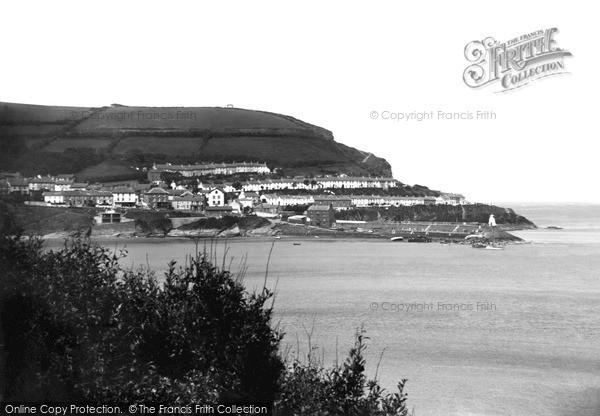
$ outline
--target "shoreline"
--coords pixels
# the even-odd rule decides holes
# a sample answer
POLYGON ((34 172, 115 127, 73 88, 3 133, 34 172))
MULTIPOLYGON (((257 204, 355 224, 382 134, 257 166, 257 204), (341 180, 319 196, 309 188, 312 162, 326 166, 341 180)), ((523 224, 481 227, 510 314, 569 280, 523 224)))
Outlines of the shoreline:
MULTIPOLYGON (((171 236, 167 235, 163 236, 149 235, 92 235, 88 237, 93 241, 98 242, 122 242, 131 241, 158 244, 169 241, 188 241, 192 242, 223 241, 256 242, 275 241, 300 241, 304 242, 313 241, 323 241, 328 242, 346 240, 391 242, 391 237, 378 234, 364 233, 342 234, 305 235, 297 234, 254 235, 198 236, 185 236, 179 235, 171 236)), ((435 235, 428 244, 459 245, 472 245, 466 239, 435 237, 435 235)), ((47 234, 42 236, 43 240, 55 242, 62 241, 75 237, 72 233, 64 232, 47 234)), ((529 244, 533 243, 516 236, 512 239, 499 240, 498 243, 502 245, 512 245, 529 244)), ((405 240, 401 241, 393 242, 394 244, 403 243, 413 243, 406 240, 411 237, 403 236, 405 240)))

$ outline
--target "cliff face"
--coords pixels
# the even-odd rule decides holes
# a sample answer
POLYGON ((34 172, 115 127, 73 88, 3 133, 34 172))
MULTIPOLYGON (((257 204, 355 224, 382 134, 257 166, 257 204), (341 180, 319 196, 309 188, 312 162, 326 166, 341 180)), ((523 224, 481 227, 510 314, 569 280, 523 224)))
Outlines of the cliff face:
POLYGON ((355 175, 372 175, 391 176, 391 166, 383 159, 336 142, 331 131, 287 116, 273 113, 233 108, 201 107, 131 107, 116 105, 101 108, 61 107, 0 103, 0 170, 17 170, 25 174, 76 173, 87 179, 109 179, 113 176, 140 176, 140 172, 130 168, 165 162, 178 163, 252 161, 266 162, 272 167, 282 167, 286 174, 308 174, 345 173, 355 175))

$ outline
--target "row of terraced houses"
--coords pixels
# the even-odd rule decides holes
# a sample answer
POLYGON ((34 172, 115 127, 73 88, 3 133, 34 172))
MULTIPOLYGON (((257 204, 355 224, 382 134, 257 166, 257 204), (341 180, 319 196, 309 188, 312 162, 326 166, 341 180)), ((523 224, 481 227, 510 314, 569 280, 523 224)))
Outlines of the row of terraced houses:
MULTIPOLYGON (((327 177, 310 180, 303 178, 286 178, 280 179, 264 178, 246 181, 242 182, 242 190, 256 192, 263 191, 293 189, 344 189, 373 188, 386 189, 392 187, 397 187, 401 185, 398 181, 393 178, 354 177, 341 176, 337 177, 327 177)), ((152 183, 160 183, 162 179, 161 174, 166 173, 178 173, 185 177, 196 177, 217 175, 255 174, 261 176, 269 175, 272 171, 265 163, 242 162, 240 163, 212 163, 183 165, 165 164, 154 164, 152 168, 148 170, 148 180, 152 183)))
POLYGON ((176 173, 180 173, 182 176, 189 177, 215 175, 231 175, 249 173, 263 175, 271 173, 270 168, 265 163, 243 162, 240 163, 210 163, 187 165, 173 165, 169 163, 163 164, 154 164, 152 168, 148 171, 148 179, 152 182, 161 180, 161 174, 165 172, 176 173))

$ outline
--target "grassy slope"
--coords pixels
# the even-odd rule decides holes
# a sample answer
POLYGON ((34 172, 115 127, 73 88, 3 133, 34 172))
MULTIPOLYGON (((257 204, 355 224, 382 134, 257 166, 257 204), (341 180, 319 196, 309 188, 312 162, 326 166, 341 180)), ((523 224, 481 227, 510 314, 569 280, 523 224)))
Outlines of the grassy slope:
POLYGON ((54 171, 60 169, 61 164, 81 171, 103 161, 113 165, 149 164, 155 162, 193 163, 197 161, 219 161, 250 160, 268 162, 275 166, 293 169, 293 173, 345 172, 355 174, 368 174, 391 175, 390 166, 382 159, 372 156, 366 164, 361 163, 367 153, 334 142, 330 131, 287 116, 272 113, 239 109, 196 107, 191 108, 105 107, 96 109, 71 107, 51 107, 0 103, 0 149, 6 156, 0 159, 0 169, 48 170, 40 173, 68 173, 54 171), (63 154, 74 163, 63 161, 53 166, 43 162, 63 154), (77 148, 97 157, 90 157, 83 161, 79 153, 72 151, 77 148), (82 118, 81 114, 95 114, 94 118, 82 118), (156 118, 155 113, 166 115, 156 118))
MULTIPOLYGON (((110 107, 97 111, 103 115, 96 118, 91 117, 81 123, 74 130, 79 133, 88 132, 93 132, 100 129, 165 129, 186 130, 192 128, 215 129, 213 130, 236 129, 276 128, 281 129, 306 129, 310 125, 295 119, 272 113, 232 108, 194 107, 110 107)), ((327 134, 323 128, 322 133, 327 134)))
MULTIPOLYGON (((45 234, 66 231, 72 232, 85 230, 92 225, 94 213, 89 209, 70 209, 50 207, 32 206, 18 205, 9 208, 9 212, 13 212, 16 223, 24 229, 26 233, 45 234)), ((7 211, 3 211, 4 216, 7 211)))

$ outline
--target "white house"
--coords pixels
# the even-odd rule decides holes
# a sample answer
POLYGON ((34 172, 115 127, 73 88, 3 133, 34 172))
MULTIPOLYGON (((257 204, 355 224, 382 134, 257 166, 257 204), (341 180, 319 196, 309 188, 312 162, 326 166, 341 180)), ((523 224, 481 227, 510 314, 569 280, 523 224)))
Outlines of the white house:
POLYGON ((123 187, 121 188, 116 188, 112 190, 113 198, 113 202, 115 206, 120 207, 133 207, 139 205, 139 196, 134 190, 130 188, 123 187))
POLYGON ((364 188, 373 188, 386 189, 390 187, 398 187, 398 181, 392 178, 383 178, 361 177, 327 177, 317 179, 317 183, 324 188, 337 188, 335 189, 343 188, 347 189, 364 188))
POLYGON ((382 205, 384 201, 384 196, 368 195, 351 195, 352 205, 358 207, 366 207, 374 205, 382 205))
POLYGON ((208 206, 224 206, 225 204, 225 191, 219 188, 213 188, 207 195, 207 202, 208 206))
POLYGON ((65 203, 65 194, 62 192, 44 192, 43 195, 44 200, 47 204, 56 205, 64 205, 65 203))
POLYGON ((51 192, 55 191, 55 182, 53 178, 47 177, 43 178, 38 176, 37 178, 33 178, 29 179, 29 191, 38 191, 42 190, 51 191, 51 192))
POLYGON ((171 202, 172 206, 175 210, 184 211, 201 211, 203 207, 205 198, 202 194, 196 195, 191 195, 185 194, 187 195, 175 197, 171 202))
POLYGON ((462 194, 448 193, 441 193, 441 195, 435 199, 437 204, 452 205, 456 206, 457 205, 462 205, 466 204, 466 202, 465 198, 462 194))
POLYGON ((74 182, 71 180, 61 180, 56 182, 54 186, 54 190, 58 192, 63 191, 70 191, 74 182))
POLYGON ((238 202, 242 205, 242 209, 248 207, 248 208, 252 208, 255 204, 257 204, 259 200, 259 195, 254 192, 247 192, 241 191, 238 197, 238 202))
POLYGON ((273 194, 265 194, 261 196, 261 201, 274 205, 286 206, 289 205, 307 205, 314 204, 314 199, 313 195, 289 195, 281 194, 283 195, 273 194))

